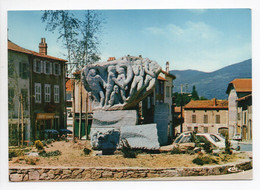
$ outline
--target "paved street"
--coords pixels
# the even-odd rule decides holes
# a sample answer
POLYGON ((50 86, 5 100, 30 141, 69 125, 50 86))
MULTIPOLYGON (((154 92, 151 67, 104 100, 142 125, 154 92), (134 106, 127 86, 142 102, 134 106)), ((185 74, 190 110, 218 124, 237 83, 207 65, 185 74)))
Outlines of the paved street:
POLYGON ((252 143, 247 143, 239 142, 240 150, 241 151, 252 151, 252 143))
POLYGON ((202 180, 200 181, 207 180, 213 181, 216 180, 249 180, 253 179, 253 169, 249 170, 233 174, 220 175, 208 176, 196 176, 178 177, 174 177, 156 178, 151 178, 145 179, 145 181, 149 180, 168 181, 182 181, 186 180, 190 181, 197 180, 195 181, 202 180))

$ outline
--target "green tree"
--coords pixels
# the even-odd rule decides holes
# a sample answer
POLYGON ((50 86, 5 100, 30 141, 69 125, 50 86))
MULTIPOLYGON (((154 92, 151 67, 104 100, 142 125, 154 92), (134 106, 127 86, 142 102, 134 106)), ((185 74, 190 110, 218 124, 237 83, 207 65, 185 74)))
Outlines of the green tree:
POLYGON ((195 85, 193 85, 192 94, 191 92, 192 96, 191 98, 194 100, 199 100, 199 97, 197 92, 196 89, 195 85))

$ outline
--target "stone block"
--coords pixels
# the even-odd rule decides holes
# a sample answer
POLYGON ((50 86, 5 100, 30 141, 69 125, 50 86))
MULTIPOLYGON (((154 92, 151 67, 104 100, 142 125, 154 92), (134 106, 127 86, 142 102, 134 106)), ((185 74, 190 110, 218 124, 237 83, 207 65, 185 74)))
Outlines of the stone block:
POLYGON ((122 178, 124 176, 124 172, 120 171, 122 172, 115 172, 114 175, 115 178, 122 178))
POLYGON ((90 179, 91 177, 91 171, 89 170, 84 170, 82 173, 82 178, 86 179, 90 179))
POLYGON ((107 178, 112 178, 113 176, 113 175, 112 171, 105 171, 102 173, 102 177, 107 178))
POLYGON ((10 177, 10 181, 15 182, 19 182, 23 181, 23 174, 11 174, 10 177))
POLYGON ((39 179, 42 180, 47 180, 49 178, 47 174, 45 173, 43 173, 41 174, 39 179))
POLYGON ((121 128, 121 137, 120 137, 122 141, 126 140, 130 146, 130 147, 134 148, 138 148, 152 150, 158 150, 160 146, 159 145, 158 139, 157 132, 156 124, 147 124, 143 125, 125 126, 123 126, 121 128))
POLYGON ((32 171, 30 172, 29 173, 29 180, 39 180, 40 176, 39 172, 37 171, 32 171))

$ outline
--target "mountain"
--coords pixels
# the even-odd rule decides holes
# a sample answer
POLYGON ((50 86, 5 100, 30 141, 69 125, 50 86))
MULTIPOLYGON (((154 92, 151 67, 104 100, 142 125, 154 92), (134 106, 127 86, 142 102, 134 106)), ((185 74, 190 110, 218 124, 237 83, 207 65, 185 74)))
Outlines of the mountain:
POLYGON ((203 96, 209 99, 215 98, 220 99, 227 99, 226 89, 229 83, 236 78, 252 78, 252 59, 249 59, 242 62, 230 65, 218 70, 211 72, 205 72, 194 70, 182 70, 184 71, 176 70, 172 70, 169 72, 177 77, 174 81, 174 87, 173 92, 181 92, 181 84, 188 84, 188 91, 184 87, 182 92, 191 92, 193 84, 195 86, 199 96, 203 96))

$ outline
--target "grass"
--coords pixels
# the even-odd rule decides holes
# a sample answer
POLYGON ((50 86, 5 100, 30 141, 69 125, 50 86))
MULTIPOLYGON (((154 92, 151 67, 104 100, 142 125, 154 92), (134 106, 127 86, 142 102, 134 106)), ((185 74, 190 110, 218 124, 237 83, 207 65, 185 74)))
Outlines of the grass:
MULTIPOLYGON (((88 141, 79 141, 76 143, 72 142, 58 141, 51 144, 54 145, 43 149, 48 152, 59 150, 62 154, 60 155, 48 157, 43 157, 39 156, 35 166, 50 166, 77 167, 114 167, 118 168, 127 167, 141 167, 145 168, 184 167, 194 167, 199 166, 191 162, 197 157, 197 154, 192 155, 186 154, 172 154, 168 153, 158 154, 143 153, 139 153, 136 158, 124 158, 122 154, 110 155, 96 156, 97 151, 91 151, 88 157, 83 153, 84 148, 91 149, 90 145, 88 141)), ((24 154, 23 159, 19 160, 19 157, 13 159, 9 161, 9 166, 23 166, 30 165, 22 160, 30 158, 24 154)), ((220 164, 227 162, 232 162, 238 159, 245 157, 245 155, 240 154, 238 155, 230 155, 218 160, 220 164)), ((37 151, 34 146, 31 151, 37 151)))

